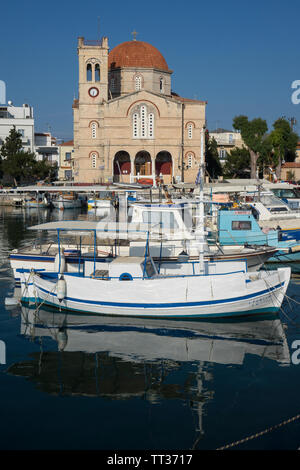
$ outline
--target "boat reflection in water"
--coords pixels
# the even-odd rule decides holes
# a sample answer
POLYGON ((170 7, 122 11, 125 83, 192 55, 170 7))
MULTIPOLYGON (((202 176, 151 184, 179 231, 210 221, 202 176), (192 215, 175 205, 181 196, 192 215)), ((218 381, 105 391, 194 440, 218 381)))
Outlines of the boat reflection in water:
POLYGON ((92 397, 100 397, 118 400, 141 397, 153 404, 168 399, 180 399, 189 404, 196 417, 196 433, 204 434, 202 423, 203 407, 214 395, 210 363, 229 365, 242 365, 247 354, 269 359, 283 365, 290 364, 289 350, 282 324, 278 316, 273 315, 257 321, 216 321, 210 322, 128 318, 64 314, 48 309, 40 309, 37 314, 34 308, 22 307, 21 335, 31 339, 39 338, 41 345, 44 337, 51 337, 57 344, 57 351, 42 350, 31 354, 29 361, 13 364, 8 371, 11 375, 22 376, 35 383, 36 387, 44 392, 57 395, 82 395, 92 397), (189 361, 192 367, 185 367, 189 361))

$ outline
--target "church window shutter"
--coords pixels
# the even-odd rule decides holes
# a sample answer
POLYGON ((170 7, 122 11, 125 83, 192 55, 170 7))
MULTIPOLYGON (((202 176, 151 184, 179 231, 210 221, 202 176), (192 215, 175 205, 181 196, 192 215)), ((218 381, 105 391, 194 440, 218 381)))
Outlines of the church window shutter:
POLYGON ((187 168, 192 168, 193 166, 193 154, 191 153, 190 152, 187 156, 187 168))
POLYGON ((148 136, 149 138, 153 138, 154 136, 154 114, 152 113, 150 113, 148 117, 148 136))
POLYGON ((142 79, 141 76, 136 76, 135 79, 135 90, 137 91, 141 90, 142 83, 142 79))
POLYGON ((133 138, 137 138, 139 137, 139 133, 138 129, 139 125, 137 124, 139 124, 139 120, 138 113, 134 113, 133 116, 133 138))
POLYGON ((97 165, 97 155, 96 153, 92 153, 91 158, 91 164, 93 169, 96 169, 97 165))
POLYGON ((97 125, 94 121, 91 125, 91 131, 92 139, 96 139, 97 137, 97 125))
POLYGON ((189 123, 187 127, 188 133, 188 138, 191 139, 193 138, 193 124, 191 123, 189 123))
POLYGON ((143 105, 142 104, 140 113, 141 119, 141 136, 142 138, 146 138, 147 136, 147 129, 146 125, 147 113, 147 109, 145 105, 143 105))

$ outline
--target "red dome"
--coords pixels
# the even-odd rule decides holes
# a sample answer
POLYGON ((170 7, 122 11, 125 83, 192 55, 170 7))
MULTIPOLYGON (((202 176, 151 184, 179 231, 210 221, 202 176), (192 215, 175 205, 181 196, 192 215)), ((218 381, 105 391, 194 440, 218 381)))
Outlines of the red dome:
POLYGON ((122 43, 117 46, 109 53, 108 60, 109 69, 112 69, 121 67, 154 68, 162 70, 169 71, 168 66, 163 56, 155 47, 148 43, 140 41, 134 40, 122 43))

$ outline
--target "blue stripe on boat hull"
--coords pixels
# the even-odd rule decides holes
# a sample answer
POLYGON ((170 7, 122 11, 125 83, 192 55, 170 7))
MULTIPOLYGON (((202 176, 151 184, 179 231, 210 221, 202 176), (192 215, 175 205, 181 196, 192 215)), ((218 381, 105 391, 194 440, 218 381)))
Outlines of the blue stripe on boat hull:
MULTIPOLYGON (((146 303, 137 303, 113 302, 85 300, 68 297, 66 296, 64 300, 72 302, 89 304, 94 305, 114 307, 135 308, 141 308, 145 309, 150 308, 178 308, 204 306, 209 306, 251 299, 268 293, 278 289, 284 285, 284 282, 283 282, 273 287, 255 293, 233 298, 217 300, 194 302, 170 303, 146 303)), ((38 289, 39 289, 46 294, 56 297, 56 293, 51 293, 45 289, 39 286, 38 289)))
MULTIPOLYGON (((197 314, 181 314, 183 313, 163 315, 165 314, 158 315, 150 314, 134 314, 126 313, 126 317, 152 318, 162 318, 166 319, 179 318, 201 319, 210 318, 221 318, 240 317, 244 317, 258 315, 256 316, 272 313, 278 312, 279 308, 266 308, 250 310, 242 312, 240 311, 236 312, 197 314)), ((59 310, 62 310, 78 312, 83 314, 87 313, 95 315, 117 316, 124 317, 124 314, 118 314, 99 312, 91 312, 88 310, 77 309, 74 307, 66 307, 62 305, 56 305, 50 302, 41 299, 29 298, 31 299, 22 300, 22 303, 26 304, 31 302, 35 303, 36 300, 43 301, 44 304, 59 310)))

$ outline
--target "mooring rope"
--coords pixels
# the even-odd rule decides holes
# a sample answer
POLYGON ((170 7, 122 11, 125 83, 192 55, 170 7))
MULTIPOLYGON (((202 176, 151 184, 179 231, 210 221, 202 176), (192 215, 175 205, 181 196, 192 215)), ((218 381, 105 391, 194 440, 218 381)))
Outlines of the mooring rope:
POLYGON ((215 450, 225 450, 241 444, 249 441, 266 434, 285 425, 295 421, 299 419, 300 418, 300 414, 298 414, 278 424, 272 426, 264 430, 251 435, 247 437, 231 443, 218 448, 215 450))

